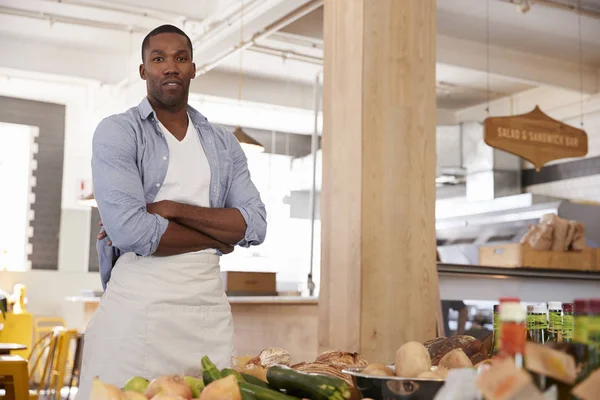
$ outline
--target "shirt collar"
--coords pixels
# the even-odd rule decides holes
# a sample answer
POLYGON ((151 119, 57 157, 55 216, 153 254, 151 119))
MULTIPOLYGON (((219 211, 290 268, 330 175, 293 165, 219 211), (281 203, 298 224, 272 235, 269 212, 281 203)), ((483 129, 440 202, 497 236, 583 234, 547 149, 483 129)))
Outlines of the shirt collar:
MULTIPOLYGON (((144 97, 138 106, 139 113, 142 119, 147 119, 155 113, 147 97, 144 97)), ((191 120, 195 125, 208 120, 203 114, 202 114, 190 105, 188 104, 187 110, 191 120)))

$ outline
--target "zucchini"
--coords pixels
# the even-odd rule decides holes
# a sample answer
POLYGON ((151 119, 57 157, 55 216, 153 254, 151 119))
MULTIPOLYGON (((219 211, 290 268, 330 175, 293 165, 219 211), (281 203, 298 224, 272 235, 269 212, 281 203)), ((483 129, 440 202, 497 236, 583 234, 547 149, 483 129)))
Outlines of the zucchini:
POLYGON ((241 373, 241 375, 244 379, 247 382, 254 385, 269 389, 271 388, 266 382, 252 375, 241 373))
POLYGON ((230 368, 226 368, 222 370, 221 371, 221 375, 222 377, 226 377, 230 375, 234 375, 236 378, 238 382, 245 382, 245 380, 239 372, 234 370, 230 368))
POLYGON ((221 373, 215 365, 209 358, 208 356, 204 356, 201 360, 201 363, 203 372, 202 376, 205 386, 206 386, 212 382, 224 377, 221 374, 221 373))
POLYGON ((247 392, 243 390, 240 388, 241 399, 244 400, 260 400, 251 392, 247 392))
POLYGON ((276 390, 262 387, 245 382, 238 382, 239 387, 242 394, 246 393, 253 396, 257 400, 300 400, 296 397, 290 396, 276 390))
POLYGON ((309 398, 316 400, 340 400, 349 399, 351 396, 350 387, 342 380, 332 376, 306 373, 295 370, 289 367, 276 365, 270 368, 267 372, 267 379, 270 386, 280 390, 285 390, 294 393, 300 393, 309 398))

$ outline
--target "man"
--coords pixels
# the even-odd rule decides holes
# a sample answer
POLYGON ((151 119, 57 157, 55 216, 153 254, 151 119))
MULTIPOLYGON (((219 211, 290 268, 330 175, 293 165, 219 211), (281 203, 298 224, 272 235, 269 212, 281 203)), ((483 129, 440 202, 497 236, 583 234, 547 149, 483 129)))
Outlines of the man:
POLYGON ((457 327, 455 335, 463 335, 465 331, 466 323, 468 319, 468 310, 465 303, 462 301, 454 301, 442 300, 442 308, 444 323, 444 328, 446 337, 450 337, 452 332, 449 326, 449 313, 450 309, 458 312, 457 327))
POLYGON ((202 355, 208 355, 221 368, 229 366, 233 350, 233 327, 231 313, 220 277, 219 255, 231 253, 235 245, 246 247, 263 243, 266 232, 266 211, 259 194, 251 180, 244 153, 233 135, 221 127, 210 124, 204 116, 187 104, 190 82, 195 76, 191 40, 182 30, 166 24, 151 31, 142 43, 142 63, 139 69, 141 78, 146 81, 147 95, 138 106, 103 120, 96 129, 93 140, 92 166, 94 190, 104 229, 99 235, 98 248, 102 282, 105 292, 99 307, 86 329, 81 382, 77 399, 88 399, 92 377, 122 387, 133 375, 151 379, 159 375, 197 372, 202 355))

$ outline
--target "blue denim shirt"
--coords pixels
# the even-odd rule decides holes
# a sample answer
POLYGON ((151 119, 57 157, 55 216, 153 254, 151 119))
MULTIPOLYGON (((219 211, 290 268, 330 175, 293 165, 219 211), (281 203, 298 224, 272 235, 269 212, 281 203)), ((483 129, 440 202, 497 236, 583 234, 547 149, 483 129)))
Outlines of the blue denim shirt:
MULTIPOLYGON (((140 256, 149 256, 156 251, 161 238, 167 228, 169 221, 161 216, 147 213, 146 205, 153 202, 163 183, 168 169, 169 151, 166 140, 158 126, 158 121, 148 99, 144 98, 140 104, 120 114, 110 116, 100 122, 94 134, 92 156, 92 176, 95 196, 102 221, 108 237, 97 242, 100 272, 103 289, 107 286, 113 266, 120 255, 132 251, 140 256), (109 237, 114 245, 108 247, 109 237)), ((209 123, 205 117, 188 105, 189 116, 197 130, 210 167, 211 176, 210 191, 210 206, 214 208, 235 208, 240 211, 247 225, 245 236, 237 245, 245 247, 262 244, 266 234, 266 209, 248 171, 246 156, 234 135, 223 127, 209 123)))

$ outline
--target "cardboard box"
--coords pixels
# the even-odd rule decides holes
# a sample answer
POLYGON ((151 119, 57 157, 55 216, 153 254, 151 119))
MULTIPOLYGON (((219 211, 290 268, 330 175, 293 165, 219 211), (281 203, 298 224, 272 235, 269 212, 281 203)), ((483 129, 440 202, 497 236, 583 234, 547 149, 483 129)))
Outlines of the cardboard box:
POLYGON ((538 268, 591 271, 596 269, 596 253, 595 249, 588 249, 578 252, 566 252, 544 251, 533 250, 530 245, 526 244, 515 243, 493 246, 481 246, 479 249, 479 264, 483 266, 487 266, 513 268, 538 268))
POLYGON ((223 271, 222 275, 225 291, 228 296, 277 296, 276 279, 276 273, 262 272, 251 272, 229 271, 223 271))

